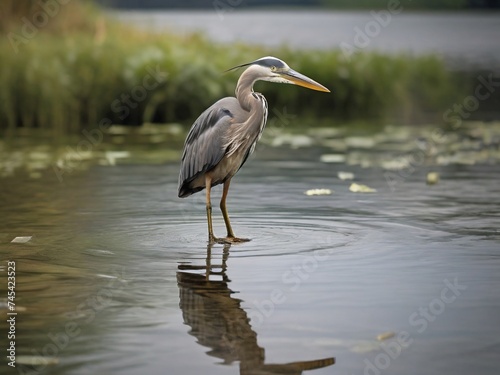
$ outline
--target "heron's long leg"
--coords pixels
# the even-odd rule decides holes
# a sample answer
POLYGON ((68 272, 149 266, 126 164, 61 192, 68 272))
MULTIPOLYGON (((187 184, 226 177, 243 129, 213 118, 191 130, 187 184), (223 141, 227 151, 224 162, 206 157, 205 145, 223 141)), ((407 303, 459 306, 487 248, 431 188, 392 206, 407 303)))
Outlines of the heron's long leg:
POLYGON ((227 237, 221 241, 231 243, 247 242, 251 240, 244 238, 239 238, 235 237, 230 222, 229 217, 226 206, 226 200, 230 184, 231 179, 227 179, 224 184, 222 196, 220 206, 224 219, 227 231, 227 237))
POLYGON ((206 194, 206 206, 207 218, 208 226, 209 242, 211 243, 215 242, 216 239, 214 235, 213 235, 212 216, 211 197, 210 199, 211 186, 212 180, 210 176, 206 175, 205 174, 206 194))
POLYGON ((226 227, 227 231, 227 237, 229 238, 233 238, 235 237, 230 223, 229 217, 226 206, 226 200, 230 184, 231 179, 229 179, 224 182, 222 196, 220 203, 220 208, 222 212, 226 227))

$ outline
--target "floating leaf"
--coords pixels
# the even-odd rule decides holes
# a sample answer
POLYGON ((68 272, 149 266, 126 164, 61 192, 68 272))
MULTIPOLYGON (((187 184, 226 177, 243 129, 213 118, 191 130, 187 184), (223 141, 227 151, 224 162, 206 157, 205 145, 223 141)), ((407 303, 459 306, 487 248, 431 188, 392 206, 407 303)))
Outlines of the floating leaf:
POLYGON ((304 194, 310 196, 329 195, 333 194, 331 193, 333 192, 329 189, 311 189, 306 191, 305 190, 304 194))
POLYGON ((390 160, 382 161, 381 164, 382 168, 388 170, 394 170, 398 171, 402 169, 408 168, 410 166, 410 162, 409 158, 400 157, 402 158, 397 158, 390 160))
POLYGON ((10 242, 13 243, 25 243, 29 242, 32 238, 32 236, 19 236, 21 237, 16 237, 10 242))
POLYGON ((352 192, 369 193, 376 192, 376 189, 371 188, 365 185, 354 183, 353 182, 349 188, 349 190, 352 192))
POLYGON ((308 134, 315 137, 322 138, 328 138, 337 137, 341 135, 345 132, 345 129, 340 128, 328 127, 318 127, 316 128, 312 128, 308 129, 308 134))
POLYGON ((328 163, 344 163, 346 159, 346 156, 343 154, 323 154, 325 155, 321 155, 320 160, 321 162, 328 163))
POLYGON ((354 178, 354 174, 350 172, 345 172, 339 171, 337 174, 338 178, 342 180, 353 180, 354 178))
POLYGON ((116 165, 116 159, 129 158, 130 156, 130 152, 128 151, 106 151, 105 153, 105 157, 108 163, 108 164, 113 166, 116 165))
POLYGON ((390 331, 389 332, 385 332, 378 335, 377 336, 377 340, 379 341, 383 341, 391 338, 395 336, 395 333, 390 331))
POLYGON ((348 137, 344 139, 344 141, 348 147, 357 148, 363 148, 367 149, 372 148, 375 146, 375 139, 372 137, 348 137))
POLYGON ((428 185, 433 185, 439 182, 439 174, 436 172, 429 172, 426 177, 426 181, 428 185))
POLYGON ((312 138, 306 135, 283 134, 274 138, 271 145, 275 147, 282 146, 287 144, 293 148, 308 147, 312 146, 314 142, 312 138))

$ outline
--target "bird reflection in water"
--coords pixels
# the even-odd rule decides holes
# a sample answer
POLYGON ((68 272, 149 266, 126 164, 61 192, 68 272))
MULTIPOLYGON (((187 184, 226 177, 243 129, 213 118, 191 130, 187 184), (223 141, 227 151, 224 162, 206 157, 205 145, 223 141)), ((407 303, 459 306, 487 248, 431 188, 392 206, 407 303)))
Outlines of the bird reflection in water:
POLYGON ((209 348, 208 355, 222 359, 224 364, 231 364, 236 361, 240 361, 240 375, 271 375, 275 374, 298 375, 304 371, 326 367, 335 363, 335 358, 326 358, 317 360, 294 362, 282 364, 265 364, 265 350, 258 345, 256 332, 252 328, 248 317, 244 309, 240 306, 241 300, 232 297, 233 291, 229 289, 228 285, 230 281, 226 274, 227 267, 226 263, 229 253, 230 243, 223 246, 222 264, 212 264, 211 253, 212 245, 208 245, 207 252, 206 265, 179 264, 177 278, 180 294, 180 307, 182 311, 184 323, 191 327, 190 334, 197 338, 199 344, 209 348))

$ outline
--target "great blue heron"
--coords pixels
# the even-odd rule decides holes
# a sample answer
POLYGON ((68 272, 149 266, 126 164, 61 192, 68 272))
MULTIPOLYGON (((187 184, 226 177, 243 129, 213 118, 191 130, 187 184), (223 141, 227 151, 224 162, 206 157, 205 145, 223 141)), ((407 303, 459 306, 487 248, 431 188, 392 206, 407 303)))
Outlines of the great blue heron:
POLYGON ((269 56, 229 69, 228 71, 242 67, 249 66, 240 76, 235 91, 236 97, 227 97, 219 100, 201 114, 191 127, 185 142, 180 170, 178 196, 183 198, 206 188, 206 209, 208 225, 209 242, 231 243, 248 241, 248 239, 238 238, 233 233, 226 207, 226 200, 231 180, 254 150, 257 142, 260 138, 266 123, 268 111, 267 101, 263 95, 253 91, 253 86, 256 81, 261 80, 273 82, 294 84, 318 91, 329 92, 327 88, 307 77, 293 70, 282 60, 269 56), (210 195, 211 187, 224 183, 220 205, 227 231, 227 237, 219 239, 214 236, 212 222, 212 211, 210 195))

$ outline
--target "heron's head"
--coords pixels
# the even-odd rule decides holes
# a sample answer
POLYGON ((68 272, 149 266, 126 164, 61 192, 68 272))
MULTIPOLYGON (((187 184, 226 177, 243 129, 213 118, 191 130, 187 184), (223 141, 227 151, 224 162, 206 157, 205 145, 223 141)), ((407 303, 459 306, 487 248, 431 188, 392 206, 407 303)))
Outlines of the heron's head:
POLYGON ((267 56, 245 64, 239 65, 228 70, 228 71, 248 66, 249 73, 253 74, 254 81, 261 80, 279 83, 285 83, 299 85, 311 89, 324 92, 331 92, 327 88, 306 76, 292 69, 283 61, 277 58, 271 56, 267 56))

